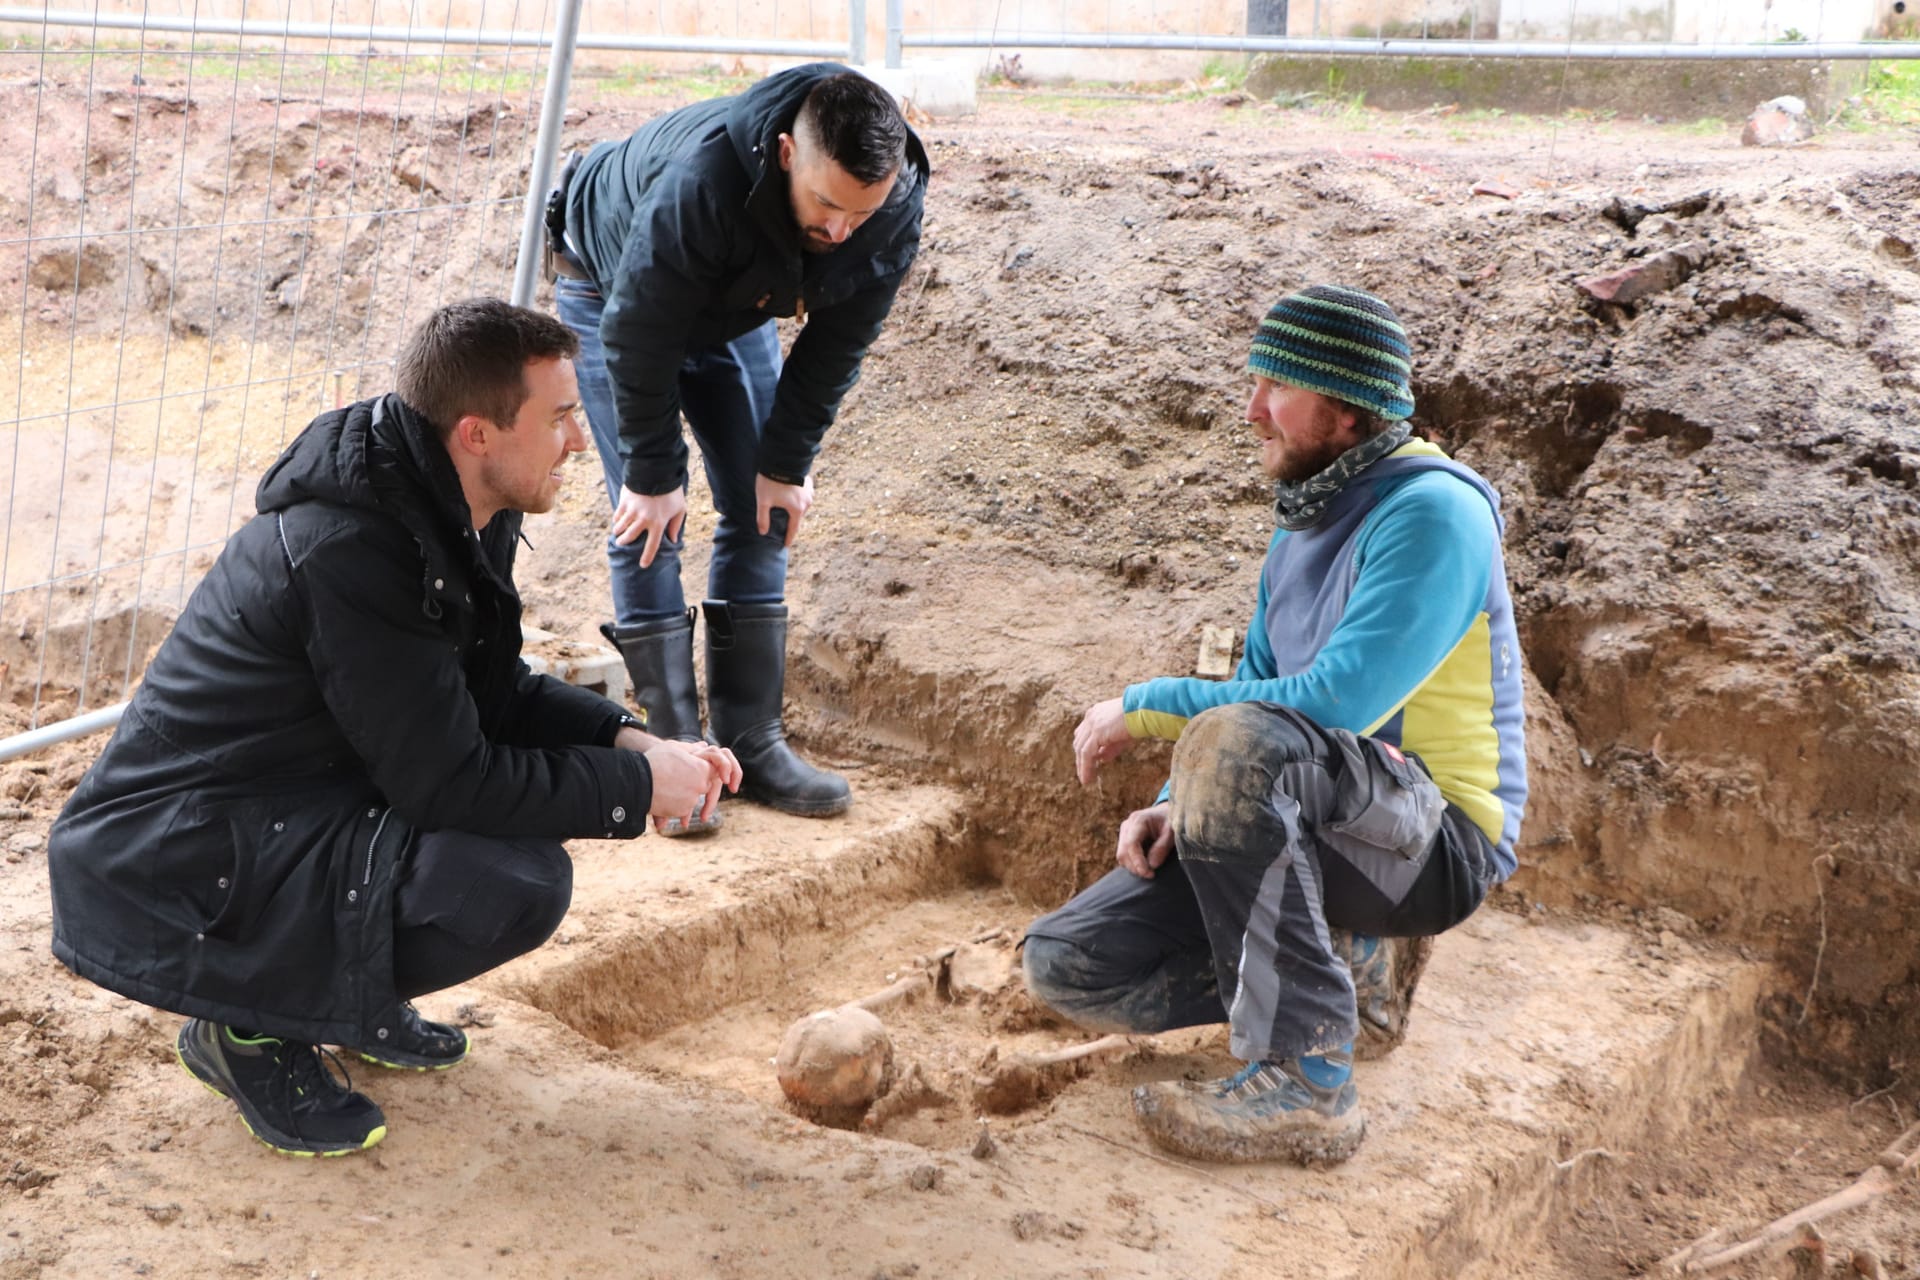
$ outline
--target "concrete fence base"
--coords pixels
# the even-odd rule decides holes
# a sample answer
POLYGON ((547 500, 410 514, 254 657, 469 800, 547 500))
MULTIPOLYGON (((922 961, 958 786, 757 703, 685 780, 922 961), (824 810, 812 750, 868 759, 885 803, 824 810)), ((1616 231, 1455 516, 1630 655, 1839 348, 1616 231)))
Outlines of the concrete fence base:
POLYGON ((1246 90, 1264 100, 1287 94, 1363 95, 1367 105, 1397 110, 1417 110, 1442 104, 1534 114, 1576 110, 1676 121, 1716 117, 1742 119, 1761 103, 1785 94, 1802 98, 1817 121, 1863 86, 1870 63, 1859 62, 1570 61, 1509 58, 1347 58, 1262 55, 1252 60, 1246 90))

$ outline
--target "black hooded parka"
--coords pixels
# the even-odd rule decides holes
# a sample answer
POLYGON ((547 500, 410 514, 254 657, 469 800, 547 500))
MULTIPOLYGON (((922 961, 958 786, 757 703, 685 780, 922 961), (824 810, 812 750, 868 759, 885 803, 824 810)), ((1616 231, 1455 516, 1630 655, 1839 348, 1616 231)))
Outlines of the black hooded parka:
POLYGON ((83 978, 150 1005, 305 1042, 371 1046, 399 1014, 392 969, 394 882, 415 831, 456 830, 487 836, 626 838, 643 833, 652 778, 642 755, 611 747, 623 710, 601 696, 531 672, 520 658, 521 603, 510 578, 522 518, 505 510, 476 534, 457 474, 436 432, 394 395, 321 415, 289 447, 260 482, 255 515, 228 542, 157 653, 117 729, 54 825, 48 847, 56 956, 83 978))

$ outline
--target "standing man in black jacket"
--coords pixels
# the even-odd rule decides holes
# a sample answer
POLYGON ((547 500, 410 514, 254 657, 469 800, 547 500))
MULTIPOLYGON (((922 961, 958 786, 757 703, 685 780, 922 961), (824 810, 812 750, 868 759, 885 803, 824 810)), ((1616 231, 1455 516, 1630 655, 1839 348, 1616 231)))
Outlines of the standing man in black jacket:
POLYGON ((604 631, 621 650, 653 733, 696 741, 702 730, 692 660, 693 615, 681 590, 679 557, 689 475, 682 414, 699 442, 717 516, 706 601, 708 706, 712 739, 735 750, 743 769, 743 795, 788 812, 816 816, 842 812, 850 800, 846 781, 799 760, 783 738, 782 707, 787 610, 783 600, 787 553, 813 500, 811 464, 917 252, 929 164, 890 93, 857 72, 824 62, 777 73, 743 93, 670 111, 623 140, 601 143, 563 181, 563 217, 550 219, 558 314, 580 338, 579 383, 614 507, 608 546, 616 620, 604 631), (802 321, 783 366, 775 318, 802 321))
POLYGON ((55 823, 48 846, 56 956, 77 973, 124 996, 190 1016, 177 1041, 181 1063, 201 1083, 233 1100, 254 1136, 290 1155, 336 1155, 374 1145, 387 1131, 380 1107, 329 1072, 316 1046, 338 1044, 383 1067, 450 1068, 469 1051, 464 1031, 421 1018, 409 1000, 471 978, 543 943, 566 913, 572 885, 564 838, 640 836, 647 817, 709 813, 739 768, 724 748, 658 741, 612 701, 531 672, 519 656, 521 604, 511 578, 522 513, 551 509, 569 456, 583 450, 571 332, 549 316, 482 298, 440 308, 412 335, 398 359, 396 393, 321 415, 262 478, 254 517, 231 538, 159 650, 114 735, 55 823))

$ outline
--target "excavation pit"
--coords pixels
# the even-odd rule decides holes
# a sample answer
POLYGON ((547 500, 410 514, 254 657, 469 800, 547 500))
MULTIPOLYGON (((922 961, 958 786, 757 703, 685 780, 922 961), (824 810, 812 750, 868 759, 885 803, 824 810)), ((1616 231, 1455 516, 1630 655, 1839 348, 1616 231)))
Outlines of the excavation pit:
MULTIPOLYGON (((859 801, 844 820, 813 822, 732 803, 721 839, 577 845, 577 904, 560 941, 481 984, 537 1006, 605 1047, 636 1084, 665 1080, 757 1107, 770 1123, 792 1123, 771 1059, 794 1020, 888 990, 912 993, 874 1007, 893 1040, 893 1086, 845 1138, 887 1152, 906 1144, 951 1163, 988 1150, 1115 1171, 1116 1188, 1160 1160, 1134 1125, 1127 1094, 1134 1084, 1157 1079, 1218 1077, 1235 1069, 1219 1027, 1172 1032, 1061 1070, 1011 1108, 991 1110, 978 1085, 997 1062, 1066 1050, 1096 1038, 1047 1016, 1022 991, 1014 944, 1038 908, 984 874, 960 791, 856 773, 859 801)), ((1764 968, 1732 952, 1615 923, 1550 916, 1506 891, 1440 942, 1416 999, 1408 1041, 1390 1057, 1357 1068, 1370 1133, 1355 1159, 1331 1171, 1260 1167, 1226 1171, 1235 1186, 1283 1211, 1288 1237, 1317 1258, 1314 1275, 1447 1276, 1467 1274, 1553 1228, 1559 1188, 1607 1174, 1593 1154, 1662 1149, 1734 1097, 1753 1063, 1764 968)), ((1218 1172, 1169 1175, 1201 1188, 1218 1172)))

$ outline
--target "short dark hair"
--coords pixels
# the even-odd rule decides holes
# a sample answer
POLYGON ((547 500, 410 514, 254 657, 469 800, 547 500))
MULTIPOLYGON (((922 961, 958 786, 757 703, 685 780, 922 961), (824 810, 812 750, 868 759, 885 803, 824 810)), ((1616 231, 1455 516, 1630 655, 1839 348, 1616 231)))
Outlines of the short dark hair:
POLYGON ((495 298, 479 297, 448 303, 432 313, 410 334, 396 362, 395 389, 401 400, 431 423, 444 440, 461 417, 472 414, 503 427, 510 427, 528 396, 523 368, 532 361, 575 357, 580 346, 575 333, 554 317, 495 298))
POLYGON ((803 130, 825 150, 825 154, 862 185, 870 186, 887 179, 901 167, 905 154, 908 126, 891 92, 860 72, 848 71, 829 76, 813 86, 799 109, 794 126, 796 134, 803 130))

